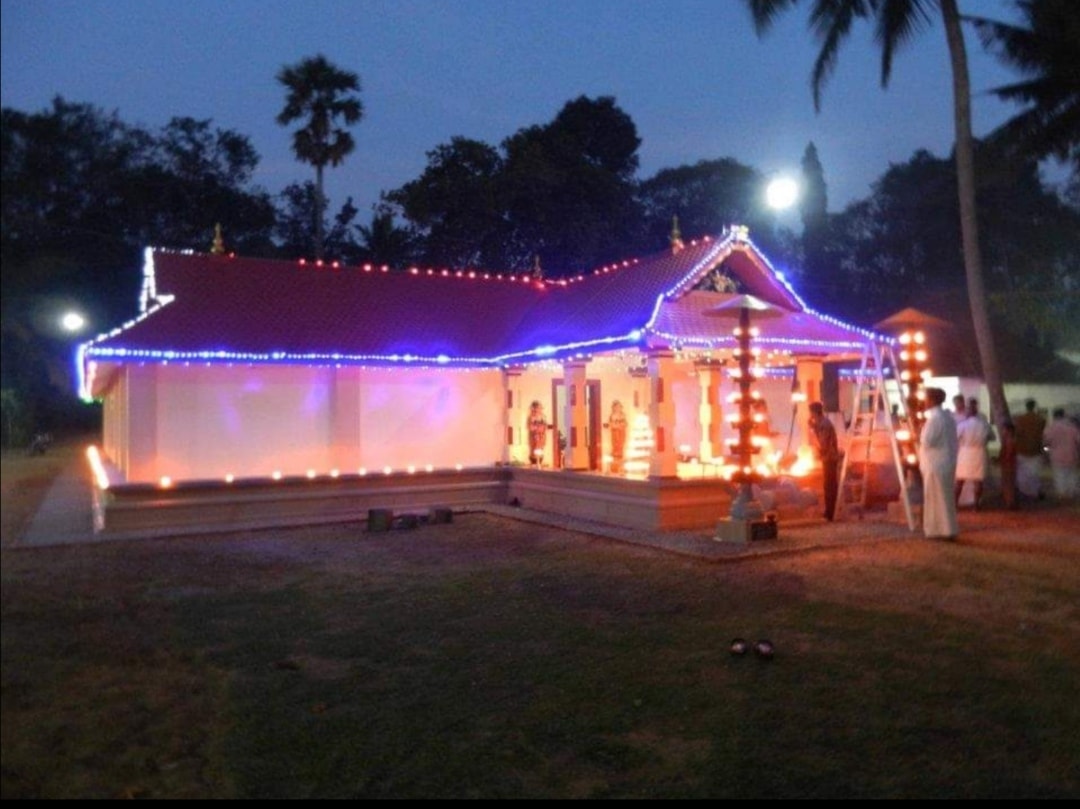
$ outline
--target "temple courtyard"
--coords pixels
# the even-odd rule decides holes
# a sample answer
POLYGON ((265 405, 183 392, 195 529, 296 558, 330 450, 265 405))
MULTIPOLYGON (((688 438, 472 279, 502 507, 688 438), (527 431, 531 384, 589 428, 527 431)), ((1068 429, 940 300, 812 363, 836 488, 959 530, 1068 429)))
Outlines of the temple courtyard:
POLYGON ((706 797, 1057 798, 1080 797, 1080 688, 1080 506, 1041 501, 1018 511, 963 511, 958 543, 927 542, 898 521, 870 518, 833 524, 811 519, 782 524, 778 539, 730 547, 694 531, 613 534, 510 506, 454 514, 451 522, 372 532, 362 523, 97 542, 92 532, 71 531, 66 542, 43 542, 41 506, 65 475, 84 475, 81 455, 74 445, 39 458, 3 457, 2 644, 2 797, 702 798, 706 797), (747 640, 748 652, 732 654, 735 638, 747 640), (767 639, 772 656, 753 651, 767 639))

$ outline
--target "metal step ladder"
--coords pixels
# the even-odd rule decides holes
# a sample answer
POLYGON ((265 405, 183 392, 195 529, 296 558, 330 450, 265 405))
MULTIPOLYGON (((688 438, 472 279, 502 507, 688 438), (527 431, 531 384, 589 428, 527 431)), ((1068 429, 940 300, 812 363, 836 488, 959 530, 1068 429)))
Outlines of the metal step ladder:
POLYGON ((840 472, 836 519, 840 519, 853 511, 861 518, 868 508, 871 485, 872 451, 878 436, 884 436, 888 441, 900 487, 900 497, 910 531, 917 530, 916 517, 912 502, 912 487, 908 470, 910 466, 898 436, 906 436, 906 443, 913 447, 918 435, 899 374, 899 368, 891 344, 872 342, 866 345, 857 377, 851 418, 846 437, 846 447, 840 472))

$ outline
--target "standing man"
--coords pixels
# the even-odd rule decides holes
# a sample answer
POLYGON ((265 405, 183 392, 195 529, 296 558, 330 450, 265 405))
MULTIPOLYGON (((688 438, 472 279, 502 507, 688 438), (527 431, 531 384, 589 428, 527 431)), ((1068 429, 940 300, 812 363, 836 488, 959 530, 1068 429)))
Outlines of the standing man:
POLYGON ((958 394, 953 397, 954 409, 952 413, 952 416, 957 426, 967 417, 966 403, 965 398, 962 394, 958 394))
POLYGON ((1048 450, 1053 477, 1056 496, 1060 499, 1072 499, 1077 493, 1077 468, 1080 461, 1080 430, 1073 421, 1066 418, 1064 408, 1055 408, 1053 412, 1053 420, 1044 430, 1044 442, 1048 450))
POLYGON ((1036 411, 1037 403, 1033 398, 1025 401, 1025 412, 1014 419, 1017 460, 1017 487, 1023 495, 1033 498, 1041 498, 1041 480, 1043 445, 1043 434, 1046 427, 1046 419, 1036 411))
POLYGON ((838 491, 838 469, 840 457, 836 432, 832 423, 824 414, 822 402, 814 402, 809 405, 810 416, 808 424, 817 455, 822 465, 823 479, 823 492, 825 504, 824 516, 826 520, 832 521, 834 517, 838 491))
POLYGON ((973 488, 974 508, 979 511, 984 481, 989 463, 988 443, 995 437, 993 429, 984 415, 979 412, 978 401, 974 398, 970 398, 967 405, 967 416, 957 426, 958 448, 955 494, 957 504, 959 507, 964 486, 967 481, 971 481, 973 488))
POLYGON ((942 406, 947 398, 944 390, 937 388, 926 388, 928 408, 920 439, 919 452, 919 467, 923 482, 923 531, 927 538, 955 539, 958 529, 955 495, 956 471, 958 448, 956 425, 951 414, 945 411, 942 406))

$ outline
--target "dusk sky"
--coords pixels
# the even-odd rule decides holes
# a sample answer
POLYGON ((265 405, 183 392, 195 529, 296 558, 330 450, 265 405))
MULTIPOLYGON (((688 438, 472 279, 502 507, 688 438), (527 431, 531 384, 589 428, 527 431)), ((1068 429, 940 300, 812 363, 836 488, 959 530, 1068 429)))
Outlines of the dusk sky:
MULTIPOLYGON (((285 93, 274 77, 281 67, 319 53, 361 77, 365 117, 353 130, 357 148, 341 167, 327 172, 327 190, 336 208, 351 194, 365 223, 380 193, 417 177, 426 165, 426 152, 459 135, 496 145, 522 127, 549 122, 567 100, 608 95, 637 123, 643 179, 663 168, 728 156, 766 172, 796 170, 808 141, 816 143, 825 171, 831 211, 867 195, 874 179, 921 147, 946 157, 952 146, 951 80, 944 34, 939 21, 897 57, 888 90, 880 89, 880 58, 865 24, 854 32, 824 93, 821 113, 814 112, 808 77, 818 48, 806 28, 806 4, 784 16, 770 33, 759 39, 741 0, 209 0, 0 0, 2 105, 33 113, 48 107, 55 95, 117 112, 124 122, 157 129, 174 116, 190 116, 247 135, 262 158, 255 182, 274 194, 291 182, 313 179, 313 169, 297 162, 290 151, 290 130, 275 124, 285 93)), ((986 53, 968 30, 976 136, 984 135, 1016 111, 983 93, 1015 78, 986 53)), ((1004 0, 961 0, 962 12, 1011 20, 1013 7, 1004 0)))

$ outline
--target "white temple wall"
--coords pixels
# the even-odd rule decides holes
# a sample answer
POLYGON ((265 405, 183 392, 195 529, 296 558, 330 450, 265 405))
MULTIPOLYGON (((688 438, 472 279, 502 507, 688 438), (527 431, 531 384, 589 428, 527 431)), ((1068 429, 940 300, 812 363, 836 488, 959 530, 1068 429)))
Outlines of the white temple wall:
POLYGON ((358 462, 371 471, 388 466, 399 471, 410 465, 422 470, 428 464, 440 469, 455 466, 490 466, 501 461, 503 452, 505 395, 501 371, 496 370, 416 369, 392 369, 366 368, 361 372, 360 419, 360 440, 362 449, 358 462))
POLYGON ((335 369, 299 366, 227 365, 193 366, 170 365, 158 367, 157 398, 157 450, 155 479, 165 475, 174 480, 270 476, 276 472, 286 476, 305 474, 309 469, 324 475, 330 470, 330 407, 335 369))
POLYGON ((270 476, 279 471, 283 476, 358 472, 362 466, 374 470, 388 466, 394 469, 492 465, 502 457, 504 393, 499 372, 440 369, 370 369, 293 366, 151 365, 126 365, 106 397, 104 450, 128 482, 158 482, 165 476, 173 481, 270 476))

